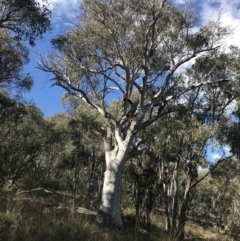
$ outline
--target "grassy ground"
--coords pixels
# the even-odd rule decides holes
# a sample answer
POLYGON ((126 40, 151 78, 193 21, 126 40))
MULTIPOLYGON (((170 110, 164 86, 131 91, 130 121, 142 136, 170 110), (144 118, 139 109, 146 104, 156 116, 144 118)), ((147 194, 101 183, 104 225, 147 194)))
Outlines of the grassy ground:
MULTIPOLYGON (((152 228, 150 233, 140 229, 136 234, 133 219, 131 215, 132 209, 125 208, 124 217, 123 215, 124 228, 121 230, 116 230, 104 228, 99 226, 94 222, 94 218, 90 216, 86 216, 75 213, 68 210, 59 210, 54 208, 51 204, 51 200, 49 197, 40 195, 22 195, 16 198, 11 191, 5 191, 0 192, 0 240, 5 241, 100 241, 130 241, 137 240, 142 241, 146 240, 151 241, 167 241, 167 236, 164 230, 164 218, 161 212, 155 211, 152 216, 152 228)), ((223 235, 219 236, 214 230, 209 228, 205 229, 198 225, 192 222, 188 222, 186 229, 186 236, 187 240, 202 240, 215 241, 219 240, 226 241, 230 241, 231 239, 223 235)))

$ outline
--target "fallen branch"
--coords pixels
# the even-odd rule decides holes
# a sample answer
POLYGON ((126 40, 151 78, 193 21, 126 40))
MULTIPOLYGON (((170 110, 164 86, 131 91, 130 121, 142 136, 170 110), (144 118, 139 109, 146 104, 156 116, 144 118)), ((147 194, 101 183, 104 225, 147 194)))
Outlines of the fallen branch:
POLYGON ((83 214, 95 216, 97 215, 97 211, 95 211, 81 207, 77 207, 67 206, 61 203, 60 203, 58 207, 57 206, 56 210, 67 210, 74 211, 80 214, 83 214))
POLYGON ((76 211, 78 213, 83 214, 96 216, 97 215, 97 211, 90 210, 85 208, 80 207, 76 208, 75 212, 76 211))
POLYGON ((46 193, 55 195, 59 196, 60 200, 60 203, 63 203, 63 197, 61 193, 54 191, 48 190, 44 188, 39 188, 41 187, 30 190, 21 191, 15 194, 15 196, 18 196, 22 194, 36 192, 40 191, 44 191, 46 193))

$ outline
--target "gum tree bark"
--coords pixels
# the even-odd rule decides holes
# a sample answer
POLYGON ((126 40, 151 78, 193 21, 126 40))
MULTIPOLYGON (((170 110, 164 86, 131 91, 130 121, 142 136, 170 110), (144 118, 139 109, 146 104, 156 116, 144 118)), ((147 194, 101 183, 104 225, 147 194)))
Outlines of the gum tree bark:
POLYGON ((96 219, 98 223, 102 223, 105 221, 108 225, 113 225, 120 228, 122 226, 121 215, 121 202, 122 180, 122 169, 127 158, 127 151, 129 148, 125 145, 129 145, 129 143, 123 143, 119 148, 118 153, 114 153, 116 150, 110 151, 106 151, 106 159, 108 160, 106 164, 106 168, 103 187, 102 196, 102 201, 96 219))

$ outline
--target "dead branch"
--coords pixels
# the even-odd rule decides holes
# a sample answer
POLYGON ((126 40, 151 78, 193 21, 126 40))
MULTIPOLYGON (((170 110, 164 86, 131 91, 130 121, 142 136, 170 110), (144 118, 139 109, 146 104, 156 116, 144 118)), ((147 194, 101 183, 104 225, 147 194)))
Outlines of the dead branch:
POLYGON ((81 207, 79 207, 67 206, 61 203, 60 203, 58 207, 54 210, 67 210, 76 212, 80 214, 83 214, 95 216, 97 215, 97 211, 95 211, 81 207))
POLYGON ((15 194, 15 196, 18 196, 25 193, 29 193, 43 191, 48 194, 50 194, 57 195, 60 199, 60 203, 63 203, 63 197, 61 193, 54 191, 48 190, 44 188, 38 187, 40 188, 36 188, 31 190, 27 190, 21 191, 15 194))

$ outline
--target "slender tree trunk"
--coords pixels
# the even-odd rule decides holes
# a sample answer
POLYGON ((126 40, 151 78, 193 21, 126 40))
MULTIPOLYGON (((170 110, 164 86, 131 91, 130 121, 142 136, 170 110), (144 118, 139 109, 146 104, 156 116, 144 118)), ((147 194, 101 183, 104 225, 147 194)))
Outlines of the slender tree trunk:
POLYGON ((152 211, 154 204, 155 198, 154 191, 155 191, 153 187, 154 186, 150 186, 146 191, 146 193, 144 201, 144 215, 146 218, 145 225, 144 223, 145 228, 149 233, 150 231, 151 223, 151 219, 150 215, 152 211))
POLYGON ((165 216, 165 230, 169 233, 171 232, 169 231, 171 227, 169 208, 170 207, 169 200, 169 194, 168 196, 169 190, 169 184, 167 180, 168 172, 169 171, 164 169, 164 164, 162 158, 161 160, 161 156, 159 156, 159 165, 158 169, 159 179, 159 183, 162 183, 163 187, 164 200, 165 216))
POLYGON ((170 203, 169 205, 168 189, 168 185, 165 183, 163 184, 164 196, 165 212, 166 219, 165 222, 165 228, 168 233, 170 233, 171 225, 170 218, 169 207, 170 203))
MULTIPOLYGON (((155 199, 153 187, 151 185, 150 187, 144 188, 142 187, 143 190, 138 190, 135 198, 136 202, 135 207, 136 213, 135 217, 136 221, 135 229, 137 230, 139 226, 139 225, 147 231, 150 232, 151 220, 150 215, 154 205, 154 199, 155 199)), ((141 187, 139 187, 137 188, 141 189, 141 187)))
POLYGON ((188 175, 186 181, 185 191, 184 193, 183 202, 181 206, 180 213, 178 219, 178 225, 177 229, 175 233, 175 240, 180 241, 184 241, 185 239, 185 232, 184 232, 186 220, 186 213, 189 199, 189 195, 191 184, 192 179, 191 175, 188 175))
POLYGON ((75 164, 75 168, 74 179, 74 205, 75 207, 78 206, 77 199, 78 201, 78 192, 79 176, 79 164, 78 160, 75 164))
POLYGON ((95 190, 93 190, 93 181, 95 169, 95 167, 96 163, 95 165, 96 160, 95 151, 94 149, 91 155, 91 163, 90 172, 88 184, 88 204, 91 209, 93 205, 93 198, 91 194, 93 192, 95 192, 95 190))
POLYGON ((172 212, 171 221, 172 219, 171 230, 171 236, 173 236, 176 229, 176 225, 178 210, 178 175, 178 170, 179 162, 178 160, 175 164, 175 168, 174 169, 172 178, 171 182, 171 186, 172 206, 171 208, 172 212))
POLYGON ((186 220, 186 213, 188 202, 188 198, 189 200, 188 195, 184 200, 182 204, 181 209, 179 216, 179 221, 177 231, 177 238, 176 240, 180 241, 184 241, 185 239, 185 232, 184 232, 186 220))
MULTIPOLYGON (((173 170, 171 179, 167 182, 163 184, 164 193, 165 205, 166 225, 166 230, 168 233, 170 240, 174 240, 176 229, 177 214, 179 213, 177 212, 178 206, 178 171, 179 161, 177 161, 174 165, 174 170, 173 170)), ((170 175, 168 169, 167 174, 168 175, 170 175)))

